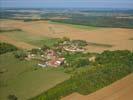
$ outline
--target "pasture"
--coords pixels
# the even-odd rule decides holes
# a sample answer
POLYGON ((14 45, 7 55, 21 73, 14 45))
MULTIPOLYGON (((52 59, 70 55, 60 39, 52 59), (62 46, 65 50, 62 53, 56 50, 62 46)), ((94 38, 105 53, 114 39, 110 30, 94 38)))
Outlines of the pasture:
POLYGON ((49 46, 51 46, 59 39, 46 37, 32 35, 28 33, 23 31, 19 32, 15 31, 16 32, 7 32, 1 33, 1 37, 2 35, 11 39, 19 42, 23 42, 31 45, 34 46, 40 47, 44 45, 45 44, 49 46))
POLYGON ((12 53, 5 53, 7 54, 0 55, 0 100, 7 100, 7 97, 12 94, 17 96, 19 100, 25 100, 29 98, 33 97, 37 95, 63 81, 69 78, 69 75, 64 73, 62 68, 52 69, 54 68, 38 68, 37 65, 37 61, 21 61, 15 58, 12 53))

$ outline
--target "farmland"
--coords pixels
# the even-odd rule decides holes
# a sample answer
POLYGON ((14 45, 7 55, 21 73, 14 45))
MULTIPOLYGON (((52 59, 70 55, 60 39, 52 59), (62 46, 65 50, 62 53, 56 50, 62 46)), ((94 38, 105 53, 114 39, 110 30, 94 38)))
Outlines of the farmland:
POLYGON ((32 97, 39 94, 48 89, 65 80, 69 78, 69 75, 64 73, 62 69, 62 68, 57 69, 47 68, 45 69, 37 68, 37 62, 35 61, 21 61, 15 58, 14 57, 12 53, 5 53, 7 54, 0 55, 0 93, 1 91, 0 98, 2 100, 7 100, 7 97, 10 95, 16 95, 19 99, 20 100, 24 100, 32 97))
POLYGON ((20 100, 25 100, 29 99, 32 100, 58 100, 70 94, 70 98, 79 95, 83 97, 82 95, 87 95, 96 91, 107 86, 120 79, 132 73, 133 73, 133 33, 132 20, 133 12, 131 11, 112 11, 90 11, 81 9, 79 10, 70 9, 64 10, 55 9, 51 10, 47 9, 17 9, 1 9, 0 14, 4 14, 0 18, 0 48, 1 52, 0 57, 0 100, 5 100, 16 97, 20 100), (76 91, 78 94, 74 95, 76 91))
MULTIPOLYGON (((35 46, 40 46, 43 40, 45 42, 48 40, 50 44, 50 42, 54 42, 53 40, 49 41, 49 39, 45 39, 48 38, 55 38, 68 37, 71 39, 76 39, 85 40, 91 44, 87 46, 88 51, 91 52, 101 52, 105 50, 126 50, 124 49, 132 50, 133 47, 132 46, 133 41, 129 40, 129 39, 133 37, 133 29, 114 28, 107 28, 83 26, 82 25, 78 26, 79 25, 64 24, 46 21, 35 21, 25 22, 17 20, 1 20, 1 27, 11 27, 23 30, 19 32, 4 32, 0 34, 0 37, 5 36, 8 38, 10 37, 15 40, 20 40, 18 41, 22 42, 35 46), (18 33, 20 34, 17 34, 18 33), (97 44, 99 45, 96 45, 97 44)), ((2 39, 1 40, 2 42, 2 39)))

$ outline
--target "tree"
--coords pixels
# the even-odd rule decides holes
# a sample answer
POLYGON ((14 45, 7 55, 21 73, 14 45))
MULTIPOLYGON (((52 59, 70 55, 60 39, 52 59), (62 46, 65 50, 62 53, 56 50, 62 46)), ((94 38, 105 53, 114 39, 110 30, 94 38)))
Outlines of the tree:
POLYGON ((43 45, 41 49, 44 51, 48 50, 49 48, 50 50, 50 47, 46 45, 43 45))
POLYGON ((71 40, 67 37, 63 37, 62 40, 65 41, 69 41, 71 40))
POLYGON ((24 58, 27 57, 26 51, 25 53, 23 50, 18 51, 14 52, 14 56, 19 59, 22 60, 26 59, 24 58))
POLYGON ((90 63, 88 59, 89 58, 83 58, 81 59, 77 59, 79 60, 75 62, 77 63, 75 63, 77 67, 83 67, 89 65, 90 63))
POLYGON ((31 54, 42 54, 43 53, 41 49, 33 49, 29 52, 31 52, 31 54))
POLYGON ((37 54, 38 53, 38 49, 32 49, 31 52, 33 54, 37 54))
POLYGON ((16 51, 17 49, 18 48, 10 44, 6 43, 0 43, 0 54, 2 54, 8 52, 16 51))
POLYGON ((9 95, 8 98, 10 100, 18 100, 18 98, 14 95, 9 95))

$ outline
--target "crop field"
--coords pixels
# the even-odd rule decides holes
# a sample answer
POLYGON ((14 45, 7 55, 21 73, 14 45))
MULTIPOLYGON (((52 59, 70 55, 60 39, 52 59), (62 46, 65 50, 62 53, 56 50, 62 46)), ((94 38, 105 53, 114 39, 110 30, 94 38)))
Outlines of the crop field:
MULTIPOLYGON (((47 39, 45 38, 55 38, 68 37, 71 39, 76 39, 85 40, 89 42, 90 44, 87 48, 89 52, 101 52, 105 50, 123 50, 127 49, 128 50, 132 50, 133 48, 133 41, 132 41, 129 39, 133 37, 133 29, 117 28, 107 28, 95 27, 79 25, 65 24, 53 22, 45 21, 34 21, 26 22, 18 20, 1 20, 0 19, 1 23, 0 27, 4 27, 8 28, 10 27, 18 29, 19 29, 23 30, 19 32, 6 32, 0 33, 0 37, 4 35, 5 36, 9 38, 9 37, 29 44, 35 46, 40 46, 40 43, 45 42, 48 40, 48 43, 55 42, 55 41, 51 39, 50 41, 47 39), (97 44, 99 45, 96 45, 97 44)), ((2 39, 1 40, 2 42, 2 39)))
POLYGON ((44 68, 38 68, 37 65, 37 61, 21 61, 15 58, 12 53, 5 53, 7 54, 0 55, 0 100, 7 100, 7 97, 10 95, 15 95, 17 96, 19 100, 25 100, 37 95, 48 89, 65 80, 69 78, 69 75, 64 73, 62 69, 63 68, 52 69, 54 68, 48 68, 42 69, 44 68))

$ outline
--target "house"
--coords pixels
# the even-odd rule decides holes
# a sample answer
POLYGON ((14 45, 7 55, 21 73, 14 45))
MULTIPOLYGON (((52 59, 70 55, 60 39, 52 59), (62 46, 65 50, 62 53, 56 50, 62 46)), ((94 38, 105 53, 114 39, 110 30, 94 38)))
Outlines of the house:
POLYGON ((57 53, 53 50, 46 50, 48 51, 44 52, 44 54, 37 54, 39 55, 35 54, 31 54, 29 53, 27 58, 29 59, 33 59, 41 61, 42 62, 38 63, 38 67, 39 66, 43 68, 48 66, 53 67, 57 67, 61 66, 64 62, 65 58, 58 57, 58 53, 57 53))
POLYGON ((47 59, 53 59, 57 57, 57 55, 55 51, 53 50, 48 50, 46 56, 47 54, 47 59))
POLYGON ((67 46, 62 48, 65 50, 71 52, 83 52, 86 51, 82 48, 79 48, 75 46, 67 46))
POLYGON ((55 58, 57 59, 53 59, 45 63, 48 64, 46 65, 53 67, 57 67, 61 66, 64 62, 65 58, 55 58))
POLYGON ((38 63, 40 64, 37 65, 43 68, 47 67, 47 65, 45 64, 38 63))
POLYGON ((34 54, 28 54, 26 58, 25 59, 29 61, 30 60, 35 58, 37 56, 34 54))
POLYGON ((40 63, 37 65, 43 68, 48 67, 55 67, 55 68, 60 66, 64 63, 65 59, 66 58, 54 58, 56 59, 51 59, 51 60, 46 62, 40 63))
POLYGON ((95 62, 96 58, 97 57, 93 56, 89 58, 90 63, 91 62, 95 62))
POLYGON ((32 58, 30 59, 35 58, 35 54, 30 54, 29 53, 28 58, 32 58))

